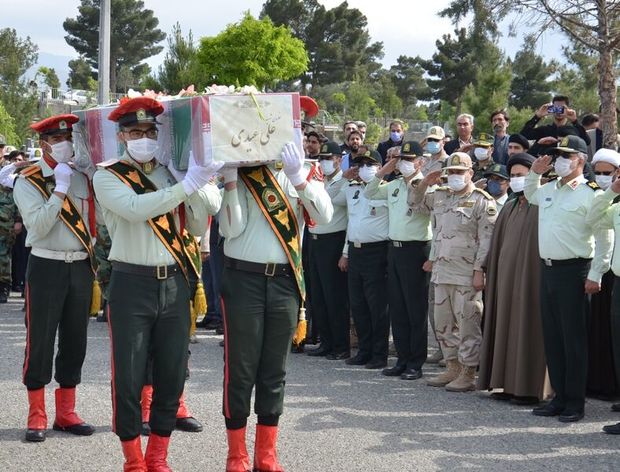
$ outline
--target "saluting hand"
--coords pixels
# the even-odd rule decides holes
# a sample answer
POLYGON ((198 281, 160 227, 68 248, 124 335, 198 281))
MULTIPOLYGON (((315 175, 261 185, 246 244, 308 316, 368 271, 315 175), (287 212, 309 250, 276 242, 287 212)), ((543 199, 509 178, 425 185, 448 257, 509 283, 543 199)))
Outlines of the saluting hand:
POLYGON ((617 180, 614 180, 610 187, 612 191, 618 194, 620 194, 620 179, 615 179, 617 180))
POLYGON ((539 157, 532 163, 531 170, 537 174, 541 175, 552 169, 553 169, 552 162, 552 156, 544 155, 539 157))
POLYGON ((378 178, 382 178, 394 172, 396 168, 399 158, 391 158, 377 171, 376 175, 378 178))
POLYGON ((357 179, 359 175, 359 171, 358 167, 350 167, 350 168, 343 172, 343 177, 348 180, 353 180, 357 179))
POLYGON ((442 170, 437 170, 439 171, 435 171, 431 172, 425 176, 422 180, 420 184, 426 186, 426 187, 441 183, 441 176, 442 170))

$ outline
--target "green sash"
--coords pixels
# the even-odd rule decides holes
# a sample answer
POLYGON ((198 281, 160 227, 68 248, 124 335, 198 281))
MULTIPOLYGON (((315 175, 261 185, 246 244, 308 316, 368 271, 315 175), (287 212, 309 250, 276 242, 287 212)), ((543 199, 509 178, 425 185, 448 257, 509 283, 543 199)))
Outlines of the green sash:
MULTIPOLYGON (((97 265, 91 236, 85 223, 81 215, 70 198, 66 195, 64 199, 60 213, 60 219, 66 226, 78 239, 88 254, 92 270, 95 274, 97 265)), ((55 187, 55 181, 52 176, 44 177, 39 166, 34 165, 24 169, 20 174, 40 192, 45 199, 49 199, 53 192, 55 187)))
POLYGON ((250 192, 281 245, 293 270, 301 298, 305 301, 305 284, 302 269, 301 237, 296 216, 287 198, 275 177, 267 166, 239 168, 239 175, 250 192))

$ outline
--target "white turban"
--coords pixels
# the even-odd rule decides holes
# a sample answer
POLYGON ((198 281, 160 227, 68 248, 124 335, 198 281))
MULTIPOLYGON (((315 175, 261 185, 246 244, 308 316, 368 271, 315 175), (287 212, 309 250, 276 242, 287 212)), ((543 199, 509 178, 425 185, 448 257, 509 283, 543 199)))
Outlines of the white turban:
POLYGON ((617 168, 620 167, 620 153, 610 149, 600 148, 594 155, 592 161, 593 166, 598 162, 603 162, 608 163, 612 165, 617 168))

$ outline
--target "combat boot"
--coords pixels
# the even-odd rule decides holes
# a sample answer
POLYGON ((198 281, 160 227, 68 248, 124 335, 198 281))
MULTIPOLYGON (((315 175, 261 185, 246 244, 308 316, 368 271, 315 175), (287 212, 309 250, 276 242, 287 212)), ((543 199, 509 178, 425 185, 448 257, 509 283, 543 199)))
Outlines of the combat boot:
POLYGON ((249 455, 248 454, 246 444, 246 427, 238 429, 227 429, 227 434, 228 450, 226 466, 226 472, 251 472, 249 455))
POLYGON ((167 456, 170 437, 159 436, 151 431, 148 442, 145 455, 145 459, 147 466, 148 472, 172 472, 167 463, 167 456))
POLYGON ((147 472, 147 467, 143 455, 141 447, 141 440, 139 436, 131 440, 121 442, 125 461, 123 468, 123 472, 147 472))
POLYGON ((3 284, 0 284, 0 303, 6 303, 8 302, 8 298, 10 294, 10 285, 5 283, 1 283, 3 284))
POLYGON ((437 376, 432 378, 427 381, 427 385, 437 387, 444 387, 448 384, 456 379, 459 375, 461 370, 461 366, 457 360, 453 359, 447 361, 447 370, 437 376))
POLYGON ((278 428, 277 426, 269 426, 257 424, 256 431, 254 458, 254 472, 284 472, 283 468, 279 464, 276 451, 276 447, 278 428))
POLYGON ((445 387, 447 391, 458 392, 464 392, 471 391, 475 390, 475 378, 476 366, 462 366, 459 376, 454 380, 446 385, 445 387))
POLYGON ((25 437, 26 441, 33 442, 40 442, 45 441, 46 437, 47 419, 45 408, 45 389, 43 388, 33 390, 28 390, 29 412, 27 426, 27 431, 25 437))
POLYGON ((79 417, 75 411, 75 396, 76 388, 61 388, 55 389, 56 411, 56 417, 52 428, 57 431, 64 431, 76 435, 85 436, 89 436, 93 434, 96 429, 91 425, 86 423, 79 417))

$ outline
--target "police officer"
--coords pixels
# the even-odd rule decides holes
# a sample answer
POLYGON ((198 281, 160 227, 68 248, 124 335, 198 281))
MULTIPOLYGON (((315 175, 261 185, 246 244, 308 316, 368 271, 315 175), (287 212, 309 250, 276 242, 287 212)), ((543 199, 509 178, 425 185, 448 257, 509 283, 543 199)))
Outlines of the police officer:
MULTIPOLYGON (((335 206, 332 219, 329 223, 315 226, 309 228, 310 274, 312 292, 311 303, 314 322, 318 325, 321 341, 321 347, 307 354, 311 356, 323 356, 331 360, 340 360, 350 357, 349 336, 349 308, 347 292, 347 275, 338 266, 346 239, 347 211, 344 206, 335 206)), ((348 182, 342 175, 340 146, 334 142, 327 142, 321 148, 318 157, 320 166, 323 172, 325 189, 331 198, 335 197, 348 182)))
POLYGON ((81 382, 81 369, 86 351, 88 319, 91 305, 94 274, 94 256, 91 236, 95 230, 95 210, 94 199, 86 176, 74 170, 71 163, 73 156, 72 127, 80 118, 72 114, 55 116, 34 124, 30 127, 39 134, 43 157, 40 162, 24 169, 15 183, 13 195, 28 232, 25 245, 32 247, 26 278, 26 316, 27 334, 23 376, 23 382, 28 390, 29 407, 27 441, 44 441, 47 425, 44 387, 51 381, 55 337, 58 330, 58 350, 55 360, 55 378, 59 385, 55 392, 56 414, 53 426, 55 430, 65 431, 78 435, 92 435, 94 428, 82 420, 75 412, 76 385, 81 382))
POLYGON ((119 125, 118 138, 126 150, 120 160, 111 160, 101 164, 93 179, 94 186, 112 242, 109 258, 113 266, 109 286, 108 320, 111 334, 112 371, 113 427, 122 444, 125 460, 125 470, 167 470, 166 456, 171 433, 175 426, 179 400, 184 386, 190 321, 190 295, 188 257, 184 242, 177 229, 182 222, 173 212, 183 204, 184 225, 194 234, 203 234, 206 229, 208 216, 220 210, 221 197, 216 187, 208 183, 221 164, 197 165, 191 157, 186 177, 178 184, 169 170, 159 164, 155 156, 158 134, 156 117, 164 111, 162 105, 154 99, 140 97, 129 100, 115 109, 108 118, 119 125), (151 433, 144 458, 140 443, 141 421, 140 397, 149 358, 153 361, 153 397, 150 422, 151 433))
POLYGON ((353 163, 357 170, 359 178, 343 188, 333 200, 334 205, 346 206, 348 215, 348 224, 347 231, 348 243, 343 250, 344 264, 348 272, 348 285, 350 306, 359 342, 359 349, 356 355, 346 360, 347 365, 364 365, 369 369, 379 369, 387 366, 389 326, 389 320, 387 312, 387 261, 388 215, 387 201, 380 199, 371 199, 366 197, 364 191, 368 183, 373 180, 381 163, 381 156, 375 151, 367 151, 356 157, 353 163))
POLYGON ((428 274, 422 268, 429 255, 431 233, 430 214, 415 212, 408 202, 408 186, 417 186, 423 177, 421 169, 424 160, 422 146, 417 141, 409 141, 402 144, 399 156, 391 160, 381 168, 366 187, 364 194, 369 199, 386 200, 388 204, 389 234, 388 265, 388 305, 393 337, 398 356, 398 360, 395 366, 382 370, 384 376, 399 376, 405 380, 413 380, 422 377, 422 364, 426 361, 427 345, 428 274), (382 185, 382 178, 392 173, 397 168, 401 177, 382 185))
POLYGON ((418 211, 431 211, 436 223, 431 260, 433 261, 432 280, 435 284, 435 330, 447 364, 447 371, 427 381, 430 386, 444 387, 450 391, 463 392, 475 389, 474 378, 480 355, 482 304, 482 291, 485 285, 483 267, 490 245, 493 227, 497 216, 497 210, 493 198, 486 192, 475 187, 472 182, 473 171, 471 158, 466 153, 456 152, 450 156, 446 169, 448 174, 448 187, 438 187, 434 192, 426 193, 427 188, 438 181, 440 172, 428 174, 412 192, 413 203, 418 205, 418 211))
POLYGON ((496 206, 499 213, 509 197, 508 193, 510 178, 504 165, 500 164, 494 163, 485 171, 483 175, 486 180, 487 178, 486 190, 495 200, 496 206))
POLYGON ((275 165, 223 170, 225 188, 220 216, 220 231, 226 239, 224 247, 225 258, 221 289, 223 302, 225 331, 223 412, 227 429, 228 451, 226 470, 233 471, 251 470, 245 439, 252 391, 255 387, 255 409, 257 420, 254 459, 254 471, 281 471, 276 451, 279 418, 282 413, 287 359, 298 318, 299 307, 305 293, 301 265, 301 239, 304 223, 304 209, 318 225, 330 223, 333 211, 329 196, 322 184, 312 179, 308 181, 302 151, 290 142, 282 152, 282 170, 276 170, 275 165))
POLYGON ((596 195, 602 193, 597 184, 587 181, 583 175, 583 169, 587 159, 587 147, 585 142, 577 136, 567 136, 560 141, 557 146, 549 151, 556 158, 553 167, 551 154, 540 157, 533 163, 526 180, 524 194, 530 203, 539 207, 539 252, 542 260, 541 285, 541 312, 545 350, 550 381, 556 396, 548 404, 534 409, 533 414, 539 416, 559 416, 560 422, 576 422, 584 417, 587 370, 587 334, 588 294, 599 293, 602 276, 609 270, 611 235, 609 230, 600 228, 586 219, 596 195), (551 169, 555 170, 560 179, 541 185, 541 175, 551 169))

